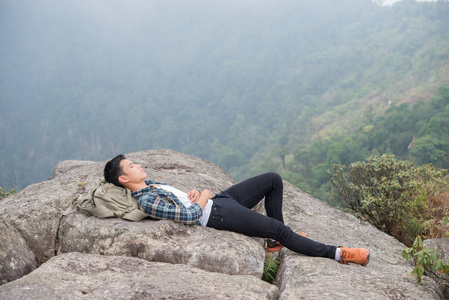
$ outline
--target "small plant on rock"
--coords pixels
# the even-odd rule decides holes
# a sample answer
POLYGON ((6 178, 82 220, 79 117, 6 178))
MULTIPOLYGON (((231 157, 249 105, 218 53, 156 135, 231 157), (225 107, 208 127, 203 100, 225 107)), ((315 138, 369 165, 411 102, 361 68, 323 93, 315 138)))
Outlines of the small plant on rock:
POLYGON ((278 272, 280 265, 280 259, 269 256, 265 258, 264 269, 263 275, 261 279, 271 284, 275 282, 277 272, 278 272))
POLYGON ((17 190, 13 188, 8 191, 5 191, 4 188, 0 187, 0 200, 1 200, 7 197, 15 194, 19 192, 17 190))
MULTIPOLYGON (((443 285, 448 286, 449 284, 447 277, 441 275, 449 273, 449 264, 440 259, 437 252, 437 247, 434 248, 433 251, 423 244, 422 238, 418 236, 411 247, 406 247, 403 251, 402 255, 405 260, 413 260, 415 265, 412 273, 416 278, 418 284, 422 281, 422 277, 425 273, 432 277, 438 278, 443 285)), ((447 223, 447 218, 445 222, 447 223)))

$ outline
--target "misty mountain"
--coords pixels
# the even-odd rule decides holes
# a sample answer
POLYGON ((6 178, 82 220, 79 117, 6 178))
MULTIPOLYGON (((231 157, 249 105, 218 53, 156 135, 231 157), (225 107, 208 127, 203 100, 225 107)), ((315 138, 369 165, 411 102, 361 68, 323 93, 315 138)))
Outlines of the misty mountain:
POLYGON ((67 159, 105 160, 117 154, 156 148, 167 148, 192 154, 216 163, 239 180, 255 172, 272 170, 283 171, 287 160, 297 160, 297 150, 320 139, 349 133, 360 126, 368 106, 380 117, 387 108, 412 99, 428 101, 441 83, 448 83, 449 47, 448 2, 426 3, 400 2, 390 7, 377 5, 370 0, 270 1, 158 1, 15 1, 3 0, 0 5, 0 33, 3 41, 0 47, 0 168, 0 186, 11 187, 16 180, 20 187, 47 179, 58 162, 67 159))

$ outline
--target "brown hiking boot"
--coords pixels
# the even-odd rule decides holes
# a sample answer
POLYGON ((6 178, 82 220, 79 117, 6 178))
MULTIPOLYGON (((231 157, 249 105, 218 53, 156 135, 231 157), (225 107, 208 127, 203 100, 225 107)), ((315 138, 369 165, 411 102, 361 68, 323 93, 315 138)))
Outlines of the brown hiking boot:
POLYGON ((370 254, 368 250, 364 248, 356 248, 340 247, 341 251, 340 253, 341 257, 339 261, 339 262, 343 264, 352 263, 359 264, 363 266, 368 265, 369 261, 370 254))
MULTIPOLYGON (((270 252, 274 252, 278 251, 284 247, 280 242, 272 240, 273 239, 267 239, 267 251, 270 252)), ((307 238, 308 237, 306 233, 299 233, 297 234, 307 238)))

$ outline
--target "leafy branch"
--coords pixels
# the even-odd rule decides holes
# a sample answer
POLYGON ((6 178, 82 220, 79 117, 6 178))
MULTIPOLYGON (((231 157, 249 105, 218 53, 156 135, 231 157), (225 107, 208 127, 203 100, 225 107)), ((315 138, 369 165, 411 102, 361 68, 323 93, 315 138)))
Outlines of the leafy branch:
MULTIPOLYGON (((437 249, 436 245, 432 252, 427 246, 423 244, 422 237, 418 236, 413 243, 412 247, 406 247, 403 251, 402 255, 405 260, 413 260, 415 265, 412 274, 416 277, 417 283, 420 283, 425 272, 431 276, 439 278, 445 285, 449 285, 448 278, 441 275, 449 273, 449 264, 441 260, 438 256, 437 249)), ((447 216, 443 219, 445 226, 448 221, 447 216)))

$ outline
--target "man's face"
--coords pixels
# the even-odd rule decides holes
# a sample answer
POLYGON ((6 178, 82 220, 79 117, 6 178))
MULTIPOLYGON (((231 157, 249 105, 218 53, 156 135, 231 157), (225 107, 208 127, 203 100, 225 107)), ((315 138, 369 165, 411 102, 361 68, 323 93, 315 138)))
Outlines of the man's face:
POLYGON ((122 169, 122 175, 120 175, 119 179, 125 180, 132 183, 139 183, 145 180, 146 178, 146 173, 144 169, 142 168, 140 164, 135 164, 131 161, 127 159, 123 159, 122 161, 121 159, 120 165, 122 169))

